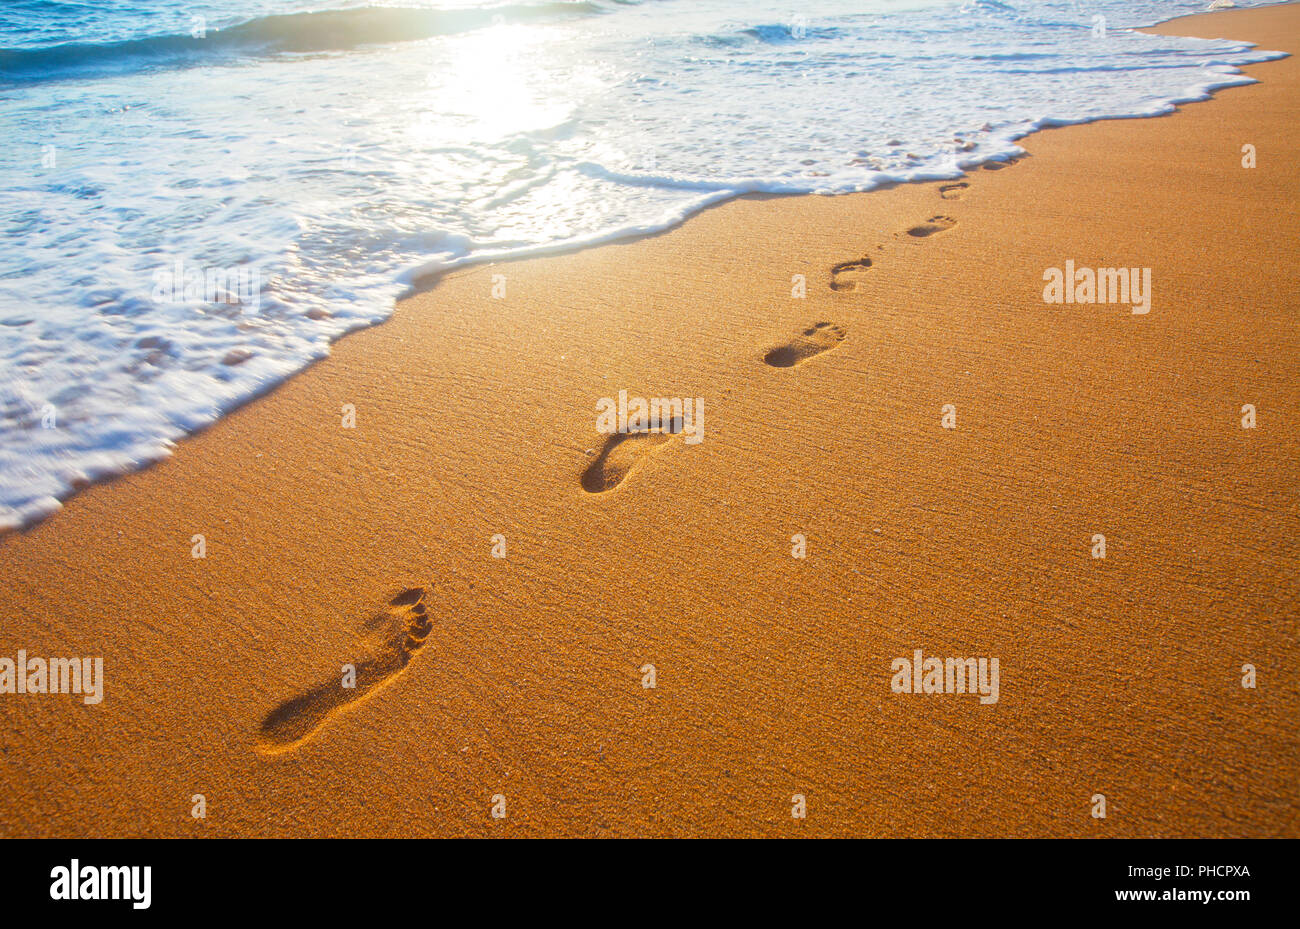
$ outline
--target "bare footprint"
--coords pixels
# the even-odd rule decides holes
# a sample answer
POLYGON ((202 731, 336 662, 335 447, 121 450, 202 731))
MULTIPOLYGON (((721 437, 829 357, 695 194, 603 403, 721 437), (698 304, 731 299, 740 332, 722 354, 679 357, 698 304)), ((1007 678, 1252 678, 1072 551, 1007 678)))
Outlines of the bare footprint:
POLYGON ((958 182, 944 185, 939 188, 939 193, 942 198, 951 200, 956 199, 960 199, 963 193, 970 185, 966 182, 958 182))
POLYGON ((354 663, 355 674, 354 687, 343 687, 344 676, 324 683, 312 690, 283 702, 268 714, 259 728, 258 749, 266 754, 278 754, 298 746, 314 735, 329 718, 349 705, 377 691, 399 674, 422 647, 432 627, 424 602, 425 588, 416 587, 404 590, 370 616, 364 624, 371 646, 370 655, 354 663))
POLYGON ((956 225, 956 220, 950 217, 939 215, 906 230, 907 235, 916 238, 925 238, 948 229, 956 225))
POLYGON ((674 417, 665 427, 610 435, 595 459, 584 472, 581 478, 581 485, 587 493, 600 494, 617 487, 641 461, 684 429, 682 418, 674 417))
POLYGON ((764 357, 764 362, 772 367, 787 368, 796 366, 815 356, 834 348, 845 338, 846 334, 843 329, 829 322, 819 322, 806 329, 789 342, 770 350, 764 357))
POLYGON ((865 257, 861 259, 843 262, 832 267, 830 288, 836 291, 848 291, 855 290, 864 279, 864 274, 872 265, 871 259, 865 257))
POLYGON ((1016 164, 1020 159, 1019 157, 1013 157, 1003 161, 990 161, 983 164, 982 166, 984 170, 993 171, 1001 170, 1009 166, 1016 164))

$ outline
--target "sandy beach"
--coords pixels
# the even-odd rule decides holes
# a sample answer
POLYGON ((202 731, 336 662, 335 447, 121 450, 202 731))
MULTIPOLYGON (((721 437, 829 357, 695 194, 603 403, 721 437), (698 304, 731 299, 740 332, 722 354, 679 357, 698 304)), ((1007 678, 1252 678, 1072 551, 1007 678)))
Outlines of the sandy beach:
MULTIPOLYGON (((0 655, 103 656, 104 700, 13 694, 0 699, 0 834, 7 836, 1300 836, 1300 388, 1296 274, 1300 58, 1246 67, 1259 84, 1227 89, 1164 118, 1111 120, 1044 131, 1022 140, 1028 157, 960 179, 837 197, 750 197, 718 205, 664 234, 565 254, 457 270, 401 303, 390 321, 339 340, 330 357, 184 442, 161 464, 81 491, 44 523, 0 538, 0 655), (923 655, 998 658, 998 699, 891 691, 893 661, 923 655), (1149 303, 1045 303, 1045 271, 1070 267, 1150 269, 1149 303), (601 435, 596 413, 619 396, 696 400, 694 434, 601 435)), ((1300 7, 1289 5, 1173 19, 1158 30, 1300 52, 1300 7)))

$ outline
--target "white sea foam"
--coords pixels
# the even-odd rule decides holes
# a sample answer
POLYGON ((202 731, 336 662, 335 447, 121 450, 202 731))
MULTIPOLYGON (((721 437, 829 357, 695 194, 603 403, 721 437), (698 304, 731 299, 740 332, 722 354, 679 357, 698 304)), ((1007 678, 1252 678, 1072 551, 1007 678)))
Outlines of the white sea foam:
POLYGON ((410 283, 465 263, 552 251, 660 230, 715 202, 749 192, 845 194, 903 181, 944 179, 982 162, 1021 154, 1016 140, 1042 126, 1157 114, 1247 79, 1237 67, 1277 56, 1240 43, 1144 35, 1127 28, 1205 7, 1185 0, 1007 0, 834 0, 813 4, 749 0, 665 0, 479 4, 409 0, 399 7, 303 0, 270 17, 255 0, 207 0, 177 7, 159 0, 98 6, 15 0, 0 10, 0 122, 8 145, 0 163, 0 218, 7 246, 0 254, 0 528, 21 525, 51 512, 76 486, 166 456, 173 443, 321 357, 341 333, 385 319, 410 283), (179 264, 195 287, 158 286, 179 264))

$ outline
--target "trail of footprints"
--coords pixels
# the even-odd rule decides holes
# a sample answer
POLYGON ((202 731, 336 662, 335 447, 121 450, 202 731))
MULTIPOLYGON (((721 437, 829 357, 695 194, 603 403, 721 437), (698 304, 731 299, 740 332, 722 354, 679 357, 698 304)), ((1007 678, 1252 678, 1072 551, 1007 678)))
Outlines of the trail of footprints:
MULTIPOLYGON (((333 717, 374 694, 400 675, 423 649, 433 626, 425 604, 426 588, 410 587, 395 595, 363 621, 366 643, 362 656, 355 661, 349 687, 341 676, 326 680, 306 692, 282 702, 266 715, 258 729, 257 748, 263 755, 277 755, 296 748, 310 740, 333 717)), ((637 465, 684 430, 682 417, 675 417, 661 429, 610 435, 581 478, 581 486, 590 494, 604 493, 620 485, 637 465)), ((847 336, 843 328, 823 320, 802 330, 789 340, 767 351, 762 360, 773 368, 792 368, 836 347, 847 336)))
MULTIPOLYGON (((618 433, 607 438, 594 460, 582 474, 582 489, 591 494, 603 494, 621 485, 635 467, 683 430, 681 418, 676 416, 667 426, 628 433, 618 433)), ((846 332, 832 322, 817 322, 763 355, 763 363, 773 368, 793 368, 843 343, 846 332)))
MULTIPOLYGON (((605 493, 620 485, 637 466, 683 430, 683 422, 678 416, 664 427, 611 435, 606 440, 593 461, 582 474, 581 485, 590 494, 605 493)), ((770 349, 763 357, 764 363, 773 368, 789 368, 797 366, 835 347, 847 337, 844 329, 828 321, 820 321, 802 330, 791 339, 770 349)))
MULTIPOLYGON (((258 749, 264 754, 280 754, 308 742, 331 718, 369 697, 399 676, 423 649, 433 626, 425 605, 426 589, 412 586, 393 596, 363 622, 367 648, 362 657, 355 661, 353 686, 345 687, 340 679, 331 679, 278 705, 265 718, 258 729, 258 749)), ((637 466, 683 431, 683 421, 679 416, 660 428, 609 436, 579 479, 583 490, 592 495, 603 494, 619 486, 637 466)), ((768 366, 780 369, 793 368, 837 347, 848 335, 842 327, 828 321, 819 321, 766 352, 761 360, 768 366)), ((874 263, 864 257, 836 264, 831 270, 831 290, 854 291, 874 263)), ((935 215, 897 235, 923 240, 953 227, 957 221, 945 215, 935 215)), ((939 193, 943 199, 958 199, 969 185, 964 181, 940 186, 939 193)))
MULTIPOLYGON (((858 259, 842 262, 833 266, 830 272, 830 289, 837 292, 852 292, 865 282, 869 269, 874 265, 871 258, 864 256, 858 259)), ((958 222, 950 216, 937 214, 895 235, 895 239, 924 240, 952 228, 958 222)), ((965 181, 958 181, 939 186, 939 196, 946 200, 956 200, 961 198, 970 185, 965 181)), ((990 162, 986 167, 995 164, 999 167, 1005 167, 1004 163, 990 162)), ((884 245, 878 245, 877 249, 883 249, 884 245)))
MULTIPOLYGON (((644 460, 683 431, 682 418, 676 417, 664 427, 614 435, 608 437, 592 462, 582 474, 581 485, 589 494, 601 494, 614 489, 644 460)), ((819 321, 783 343, 770 349, 763 357, 764 363, 775 368, 792 368, 834 348, 847 336, 844 329, 828 321, 819 321)))
MULTIPOLYGON (((669 443, 674 436, 682 431, 682 424, 679 418, 665 427, 608 436, 581 476, 580 484, 588 494, 603 494, 619 486, 638 465, 669 443)), ((775 368, 793 368, 835 347, 847 337, 844 329, 828 321, 820 321, 802 331, 790 340, 769 350, 763 357, 764 363, 775 368)), ((831 268, 830 289, 839 292, 853 291, 863 282, 873 265, 872 258, 864 256, 837 264, 831 268)), ((956 219, 940 213, 897 234, 910 239, 924 240, 956 226, 956 219)), ((970 185, 965 180, 939 186, 940 197, 949 200, 959 199, 970 185)))

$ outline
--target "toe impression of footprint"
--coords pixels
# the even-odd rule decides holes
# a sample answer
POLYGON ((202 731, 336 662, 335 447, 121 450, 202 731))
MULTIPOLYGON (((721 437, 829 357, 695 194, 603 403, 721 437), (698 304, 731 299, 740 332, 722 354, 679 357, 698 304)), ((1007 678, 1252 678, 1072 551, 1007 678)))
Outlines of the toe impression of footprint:
POLYGON ((422 586, 404 589, 372 614, 364 623, 370 646, 365 656, 354 662, 355 678, 353 687, 344 686, 341 674, 309 691, 285 701, 270 712, 263 721, 258 731, 258 749, 266 754, 278 754, 299 746, 317 733, 327 720, 350 705, 372 695, 397 677, 423 647, 432 629, 432 622, 424 602, 426 591, 422 586))
POLYGON ((818 355, 836 347, 846 336, 845 331, 837 325, 823 321, 805 329, 791 340, 768 351, 762 360, 771 367, 786 368, 795 367, 818 355))
POLYGON ((846 261, 832 267, 830 289, 837 291, 853 291, 864 279, 864 275, 872 266, 872 259, 865 257, 861 259, 846 261))

